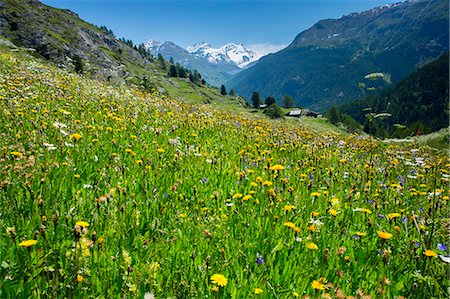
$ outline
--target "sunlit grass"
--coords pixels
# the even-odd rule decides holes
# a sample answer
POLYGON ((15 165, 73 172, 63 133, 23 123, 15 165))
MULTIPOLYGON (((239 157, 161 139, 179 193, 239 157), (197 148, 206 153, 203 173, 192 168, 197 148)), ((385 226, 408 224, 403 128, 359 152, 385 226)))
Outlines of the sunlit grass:
POLYGON ((357 298, 446 297, 448 261, 448 159, 420 149, 382 144, 368 138, 304 130, 297 123, 277 122, 216 110, 209 105, 194 105, 124 87, 113 87, 45 66, 18 53, 2 52, 0 56, 0 146, 1 150, 0 197, 0 297, 14 298, 39 297, 142 297, 147 293, 157 297, 278 298, 310 297, 357 298))

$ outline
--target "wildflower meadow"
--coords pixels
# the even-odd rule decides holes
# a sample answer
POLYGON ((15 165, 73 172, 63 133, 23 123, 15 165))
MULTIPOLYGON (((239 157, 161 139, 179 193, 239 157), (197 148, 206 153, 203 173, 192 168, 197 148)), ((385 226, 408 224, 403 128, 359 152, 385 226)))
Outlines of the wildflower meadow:
POLYGON ((110 85, 61 70, 18 52, 2 51, 0 57, 0 298, 356 298, 447 298, 449 285, 448 210, 449 157, 414 145, 389 145, 367 136, 308 131, 295 124, 256 117, 245 111, 234 113, 214 109, 209 105, 195 105, 156 94, 149 94, 124 85, 110 85))

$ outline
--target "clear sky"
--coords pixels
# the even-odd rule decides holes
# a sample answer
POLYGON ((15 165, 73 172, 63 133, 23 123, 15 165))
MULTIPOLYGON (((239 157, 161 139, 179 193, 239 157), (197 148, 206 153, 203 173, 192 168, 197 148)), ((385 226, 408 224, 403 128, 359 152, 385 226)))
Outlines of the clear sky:
POLYGON ((230 42, 241 43, 260 53, 277 50, 289 44, 299 32, 307 29, 319 20, 327 18, 338 18, 343 15, 354 12, 358 12, 389 3, 401 2, 401 0, 250 0, 136 0, 129 1, 121 0, 42 0, 45 4, 56 7, 69 9, 79 14, 81 18, 96 25, 103 25, 113 30, 117 37, 124 37, 138 44, 151 39, 159 41, 171 41, 183 47, 199 42, 206 41, 216 48, 230 42))

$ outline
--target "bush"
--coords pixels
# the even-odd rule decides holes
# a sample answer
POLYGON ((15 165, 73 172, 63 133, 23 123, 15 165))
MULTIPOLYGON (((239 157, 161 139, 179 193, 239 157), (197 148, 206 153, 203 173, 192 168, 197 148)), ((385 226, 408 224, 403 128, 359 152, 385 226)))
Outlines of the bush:
POLYGON ((267 108, 266 112, 267 116, 268 116, 273 119, 284 118, 283 110, 275 103, 273 103, 267 108))

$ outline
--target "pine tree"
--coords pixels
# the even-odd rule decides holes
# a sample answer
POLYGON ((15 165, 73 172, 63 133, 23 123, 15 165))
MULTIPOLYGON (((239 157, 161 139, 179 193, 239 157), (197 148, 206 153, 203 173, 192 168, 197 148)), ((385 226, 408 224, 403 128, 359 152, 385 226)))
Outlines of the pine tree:
POLYGON ((164 58, 160 52, 158 55, 158 59, 160 62, 162 69, 164 69, 165 70, 167 66, 166 67, 166 62, 164 58))
POLYGON ((178 73, 177 69, 175 65, 171 65, 169 69, 169 76, 172 77, 178 77, 178 73))
POLYGON ((256 91, 254 91, 252 95, 252 98, 251 99, 253 108, 254 108, 258 109, 261 104, 261 101, 259 93, 256 91))
POLYGON ((184 67, 180 66, 178 70, 178 76, 181 78, 186 78, 187 76, 186 69, 184 67))
POLYGON ((265 103, 268 107, 275 103, 276 102, 274 97, 270 96, 265 99, 265 103))
POLYGON ((340 120, 340 116, 338 111, 336 107, 334 106, 332 107, 331 107, 328 113, 328 120, 333 124, 337 124, 340 120))
POLYGON ((229 93, 230 96, 236 96, 236 93, 234 89, 231 89, 229 93))
POLYGON ((83 74, 84 70, 84 67, 81 56, 75 55, 73 59, 74 63, 74 68, 76 73, 81 74, 83 74))
POLYGON ((221 85, 221 92, 220 90, 221 95, 227 95, 226 89, 224 85, 221 85))

